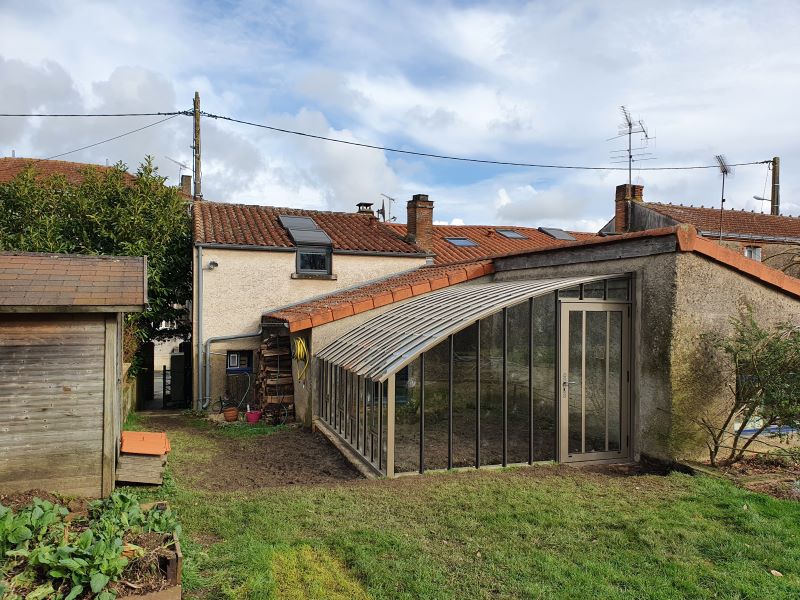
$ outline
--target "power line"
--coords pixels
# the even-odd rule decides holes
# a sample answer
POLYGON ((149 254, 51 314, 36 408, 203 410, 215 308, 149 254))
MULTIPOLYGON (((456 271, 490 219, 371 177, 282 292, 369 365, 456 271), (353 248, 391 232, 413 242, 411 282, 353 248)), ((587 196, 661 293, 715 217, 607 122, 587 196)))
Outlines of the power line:
POLYGON ((86 146, 41 159, 34 162, 37 162, 44 160, 50 160, 64 156, 97 146, 126 136, 160 124, 175 118, 179 114, 173 114, 173 115, 150 124, 144 126, 121 134, 86 146))
MULTIPOLYGON (((278 132, 325 141, 389 152, 425 157, 465 162, 498 165, 509 166, 554 169, 604 171, 627 171, 627 168, 560 165, 514 162, 451 156, 381 146, 328 137, 251 122, 205 112, 201 112, 202 116, 246 125, 278 132)), ((716 169, 719 165, 699 165, 700 166, 666 167, 649 167, 640 168, 641 171, 692 170, 703 169, 716 169)), ((729 166, 743 166, 761 164, 771 161, 750 161, 752 162, 736 163, 729 166)))
MULTIPOLYGON (((622 167, 607 167, 530 163, 471 158, 437 154, 376 145, 329 137, 257 123, 201 111, 200 115, 217 120, 222 120, 282 133, 324 141, 387 152, 431 158, 464 162, 505 166, 551 169, 597 171, 627 171, 622 167)), ((0 117, 127 117, 150 116, 193 116, 193 110, 141 113, 96 113, 90 114, 46 113, 24 114, 0 113, 0 117)), ((637 171, 670 171, 716 169, 719 165, 695 165, 689 166, 641 167, 637 171)), ((730 166, 746 166, 769 163, 768 160, 732 163, 730 166)), ((118 138, 111 138, 92 145, 55 156, 62 156, 113 140, 118 138)), ((119 137, 159 124, 164 120, 124 134, 119 137)))
POLYGON ((27 114, 22 114, 0 113, 0 117, 127 117, 150 116, 166 116, 189 115, 192 111, 172 111, 170 112, 131 113, 103 113, 81 114, 70 114, 66 113, 50 114, 41 113, 27 114))

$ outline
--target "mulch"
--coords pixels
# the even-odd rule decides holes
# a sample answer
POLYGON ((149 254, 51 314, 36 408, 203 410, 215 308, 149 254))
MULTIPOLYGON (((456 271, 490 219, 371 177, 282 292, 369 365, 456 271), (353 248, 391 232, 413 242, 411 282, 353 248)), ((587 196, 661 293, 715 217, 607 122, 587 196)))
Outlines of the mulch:
POLYGON ((720 471, 742 487, 752 491, 766 494, 781 499, 800 501, 800 462, 794 462, 787 460, 770 459, 769 457, 753 456, 735 464, 721 467, 720 471))

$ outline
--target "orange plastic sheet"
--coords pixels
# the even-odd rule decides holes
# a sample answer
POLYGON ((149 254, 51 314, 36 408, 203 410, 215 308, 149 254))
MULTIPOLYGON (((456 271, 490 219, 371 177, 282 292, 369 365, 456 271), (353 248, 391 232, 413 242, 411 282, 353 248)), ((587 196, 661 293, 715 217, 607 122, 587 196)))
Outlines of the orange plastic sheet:
POLYGON ((169 441, 165 433, 161 432, 153 432, 123 431, 121 435, 121 452, 131 454, 155 455, 160 456, 168 453, 171 449, 169 441))

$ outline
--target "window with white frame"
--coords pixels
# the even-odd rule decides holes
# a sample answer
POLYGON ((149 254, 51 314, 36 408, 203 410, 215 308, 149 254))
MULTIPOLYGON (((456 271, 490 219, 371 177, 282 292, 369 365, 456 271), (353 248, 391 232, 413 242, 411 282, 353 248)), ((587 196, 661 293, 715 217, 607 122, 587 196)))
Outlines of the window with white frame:
POLYGON ((744 253, 746 257, 760 262, 762 260, 762 256, 761 247, 757 246, 746 246, 744 249, 744 253))

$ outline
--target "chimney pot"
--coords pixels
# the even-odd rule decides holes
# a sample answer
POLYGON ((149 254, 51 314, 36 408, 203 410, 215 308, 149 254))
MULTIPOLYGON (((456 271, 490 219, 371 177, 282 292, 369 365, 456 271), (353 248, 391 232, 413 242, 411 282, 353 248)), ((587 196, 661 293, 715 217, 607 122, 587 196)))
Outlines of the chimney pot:
POLYGON ((368 214, 374 216, 374 213, 372 209, 373 203, 361 202, 357 204, 357 213, 362 214, 368 214))
POLYGON ((191 196, 193 191, 191 189, 192 185, 192 179, 191 175, 182 175, 180 183, 181 193, 191 196))
POLYGON ((433 250, 433 203, 427 194, 415 194, 407 204, 407 241, 415 244, 424 250, 429 251, 433 250))

